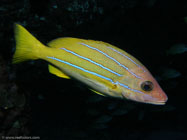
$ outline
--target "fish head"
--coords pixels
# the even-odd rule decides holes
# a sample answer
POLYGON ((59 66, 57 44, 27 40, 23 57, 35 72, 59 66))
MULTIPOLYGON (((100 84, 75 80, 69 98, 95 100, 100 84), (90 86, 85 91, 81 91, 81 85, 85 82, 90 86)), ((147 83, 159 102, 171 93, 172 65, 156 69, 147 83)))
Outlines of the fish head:
POLYGON ((164 105, 167 101, 168 100, 167 96, 158 83, 151 74, 148 70, 145 71, 139 74, 141 78, 126 78, 128 77, 124 78, 129 80, 128 85, 123 84, 123 83, 127 83, 124 79, 118 83, 121 88, 122 89, 121 92, 122 97, 125 98, 135 101, 139 102, 152 104, 159 105, 164 105))

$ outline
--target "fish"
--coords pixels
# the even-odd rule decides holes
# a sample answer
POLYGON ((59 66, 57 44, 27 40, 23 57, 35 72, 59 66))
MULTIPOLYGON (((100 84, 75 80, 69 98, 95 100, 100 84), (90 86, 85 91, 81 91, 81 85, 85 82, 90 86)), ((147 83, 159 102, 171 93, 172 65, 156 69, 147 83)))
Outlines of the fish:
POLYGON ((76 38, 70 37, 63 37, 55 39, 51 41, 45 45, 38 40, 21 25, 16 23, 14 29, 15 34, 16 48, 13 57, 12 63, 14 64, 29 60, 34 60, 41 59, 49 63, 48 68, 50 73, 62 78, 69 79, 75 79, 87 85, 89 89, 99 95, 113 97, 126 100, 125 99, 142 103, 145 103, 157 105, 164 105, 168 99, 165 93, 151 74, 145 66, 141 63, 134 57, 121 49, 110 44, 105 42, 93 40, 76 38))
POLYGON ((178 71, 172 68, 166 67, 160 67, 159 71, 161 72, 159 73, 163 73, 159 76, 161 76, 162 80, 167 80, 177 78, 181 76, 182 74, 178 71))
POLYGON ((181 54, 187 52, 187 46, 185 44, 179 43, 181 44, 176 44, 174 45, 166 51, 166 54, 169 55, 174 55, 181 54))

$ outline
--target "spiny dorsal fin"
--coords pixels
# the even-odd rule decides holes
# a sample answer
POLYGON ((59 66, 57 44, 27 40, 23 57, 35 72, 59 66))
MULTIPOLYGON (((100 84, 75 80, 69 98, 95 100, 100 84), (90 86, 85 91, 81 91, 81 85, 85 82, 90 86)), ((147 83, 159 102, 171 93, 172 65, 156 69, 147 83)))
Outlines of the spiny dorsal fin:
POLYGON ((70 77, 65 74, 61 71, 55 67, 51 65, 48 65, 49 72, 59 77, 67 79, 70 79, 70 77))

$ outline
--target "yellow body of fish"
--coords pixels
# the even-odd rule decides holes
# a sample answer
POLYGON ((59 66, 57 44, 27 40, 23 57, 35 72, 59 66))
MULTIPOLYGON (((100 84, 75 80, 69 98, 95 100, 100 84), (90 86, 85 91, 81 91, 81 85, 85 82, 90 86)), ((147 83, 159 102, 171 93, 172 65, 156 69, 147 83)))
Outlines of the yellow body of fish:
POLYGON ((49 72, 63 78, 68 78, 68 79, 72 77, 84 83, 90 87, 93 91, 101 95, 106 96, 118 97, 123 99, 124 98, 140 102, 155 104, 163 104, 167 101, 167 97, 156 81, 145 67, 137 60, 132 56, 124 51, 110 44, 104 42, 91 40, 87 40, 69 37, 56 39, 50 42, 46 46, 41 43, 24 28, 20 25, 16 24, 15 27, 16 49, 13 59, 13 63, 16 63, 28 60, 42 59, 50 63, 49 68, 49 72))

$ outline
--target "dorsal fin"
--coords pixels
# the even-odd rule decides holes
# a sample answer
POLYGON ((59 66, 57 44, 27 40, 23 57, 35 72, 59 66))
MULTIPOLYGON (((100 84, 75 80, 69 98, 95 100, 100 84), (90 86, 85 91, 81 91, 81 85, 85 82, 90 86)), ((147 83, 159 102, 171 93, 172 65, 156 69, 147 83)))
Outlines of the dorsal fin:
POLYGON ((80 41, 81 39, 74 38, 70 37, 61 37, 63 38, 58 38, 51 41, 46 45, 52 48, 60 48, 64 47, 68 45, 69 46, 73 45, 80 41))
POLYGON ((70 77, 65 74, 57 68, 51 65, 48 65, 49 72, 59 77, 67 79, 70 79, 70 77))

